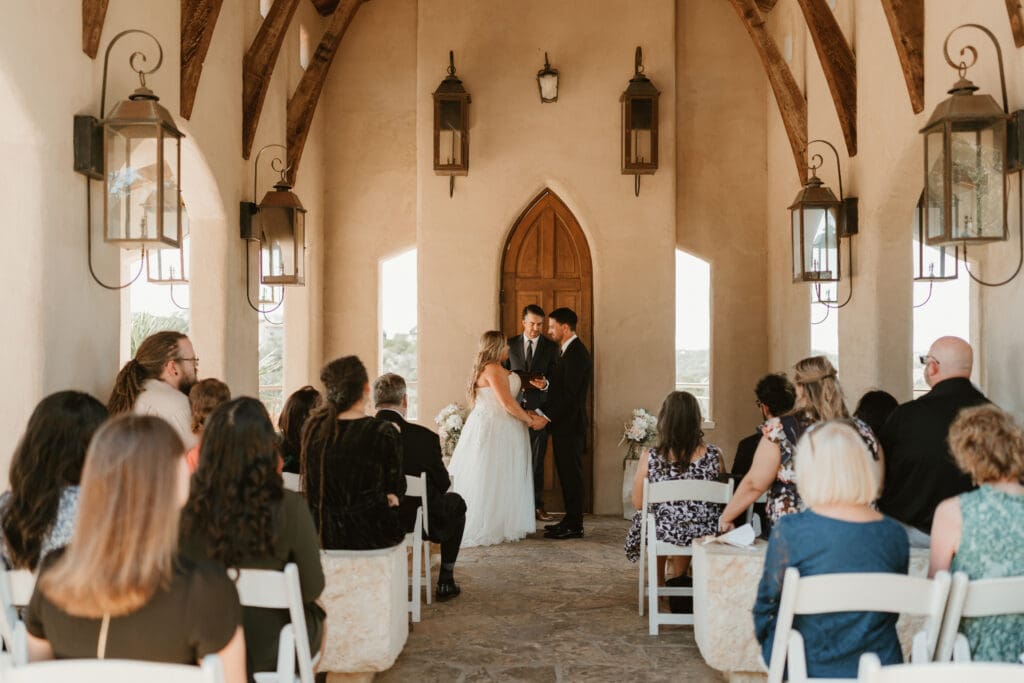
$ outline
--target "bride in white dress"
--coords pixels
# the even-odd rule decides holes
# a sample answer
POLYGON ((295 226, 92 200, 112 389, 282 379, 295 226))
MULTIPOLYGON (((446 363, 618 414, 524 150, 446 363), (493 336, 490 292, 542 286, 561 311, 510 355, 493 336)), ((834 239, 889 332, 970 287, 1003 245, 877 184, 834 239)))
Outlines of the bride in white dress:
POLYGON ((521 539, 536 530, 534 512, 531 449, 527 427, 536 419, 515 401, 521 386, 521 377, 505 370, 500 363, 508 357, 508 348, 504 334, 491 330, 482 336, 468 394, 472 408, 452 456, 449 469, 453 479, 453 490, 463 497, 467 505, 466 522, 462 547, 491 545, 521 539))

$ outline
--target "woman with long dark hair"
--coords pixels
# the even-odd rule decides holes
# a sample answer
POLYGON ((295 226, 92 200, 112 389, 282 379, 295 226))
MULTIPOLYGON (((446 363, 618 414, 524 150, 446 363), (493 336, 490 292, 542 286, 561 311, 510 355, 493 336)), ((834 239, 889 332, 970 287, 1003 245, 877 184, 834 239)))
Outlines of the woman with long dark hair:
MULTIPOLYGON (((277 468, 276 438, 270 418, 261 402, 251 397, 241 397, 221 405, 208 417, 204 428, 198 468, 193 476, 190 496, 182 518, 182 549, 188 557, 218 561, 229 568, 282 570, 291 561, 298 567, 311 653, 320 650, 325 612, 315 602, 325 586, 316 531, 306 502, 300 494, 284 489, 277 468)), ((280 630, 289 620, 288 611, 245 607, 242 611, 249 673, 274 669, 277 661, 277 644, 280 630)))
POLYGON ((393 424, 366 414, 370 390, 365 366, 355 355, 333 360, 322 369, 320 378, 327 390, 324 402, 310 416, 303 430, 302 445, 302 473, 303 487, 319 533, 322 547, 326 549, 373 549, 393 546, 402 542, 405 533, 398 516, 398 504, 407 487, 402 467, 400 435, 393 424))
POLYGON ((107 409, 91 395, 74 391, 62 391, 46 397, 34 409, 25 432, 14 453, 9 476, 11 490, 0 497, 0 512, 3 543, 0 552, 10 568, 35 569, 48 552, 65 545, 70 541, 77 512, 80 480, 88 446, 95 431, 107 419, 107 409))
MULTIPOLYGON (((705 443, 701 429, 703 420, 698 400, 688 392, 674 391, 667 396, 660 409, 657 426, 657 443, 641 458, 633 484, 632 501, 637 511, 626 539, 625 550, 628 559, 634 562, 639 559, 641 519, 648 512, 642 509, 644 479, 654 482, 685 479, 715 481, 722 468, 722 453, 715 445, 705 443)), ((695 538, 714 535, 722 506, 711 503, 686 501, 656 504, 655 511, 656 539, 683 546, 689 546, 695 538)), ((687 571, 690 557, 672 556, 674 576, 681 576, 687 571)), ((664 585, 665 571, 663 561, 657 564, 659 584, 664 585)))
POLYGON ((301 434, 306 421, 311 413, 319 404, 322 399, 320 392, 308 385, 292 393, 285 402, 278 420, 278 425, 280 429, 280 447, 284 472, 299 474, 301 467, 301 434))

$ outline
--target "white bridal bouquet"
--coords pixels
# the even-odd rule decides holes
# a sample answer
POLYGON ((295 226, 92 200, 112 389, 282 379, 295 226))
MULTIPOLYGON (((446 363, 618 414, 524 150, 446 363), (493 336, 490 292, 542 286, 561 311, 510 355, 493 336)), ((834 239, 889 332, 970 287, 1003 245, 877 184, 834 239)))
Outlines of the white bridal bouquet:
POLYGON ((460 405, 453 403, 443 408, 435 418, 441 443, 442 453, 445 458, 451 458, 465 423, 465 410, 460 405))
POLYGON ((629 442, 627 459, 638 459, 643 448, 652 444, 656 435, 657 417, 642 408, 633 409, 632 417, 624 426, 624 432, 620 444, 629 442))

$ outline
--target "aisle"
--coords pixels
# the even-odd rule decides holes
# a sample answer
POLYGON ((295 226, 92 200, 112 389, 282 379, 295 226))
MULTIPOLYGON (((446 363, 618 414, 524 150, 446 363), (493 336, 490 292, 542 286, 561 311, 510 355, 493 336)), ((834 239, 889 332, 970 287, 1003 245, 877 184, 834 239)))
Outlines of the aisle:
POLYGON ((463 551, 455 572, 464 593, 449 603, 424 606, 422 622, 415 624, 403 653, 392 669, 376 677, 375 681, 671 681, 721 681, 719 674, 705 665, 695 645, 690 627, 667 627, 659 637, 648 636, 646 619, 638 616, 636 602, 636 566, 626 560, 621 548, 628 522, 612 517, 587 517, 587 536, 584 540, 550 541, 536 535, 519 543, 463 551))

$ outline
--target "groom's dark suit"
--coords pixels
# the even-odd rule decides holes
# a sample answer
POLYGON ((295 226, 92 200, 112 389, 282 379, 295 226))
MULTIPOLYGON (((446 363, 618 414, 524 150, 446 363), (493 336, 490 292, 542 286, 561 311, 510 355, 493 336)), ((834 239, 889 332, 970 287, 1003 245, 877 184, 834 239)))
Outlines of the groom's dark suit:
POLYGON ((584 486, 582 466, 582 459, 588 422, 586 413, 588 389, 592 378, 592 359, 584 343, 576 337, 567 347, 556 364, 551 375, 547 402, 542 410, 550 421, 548 429, 552 437, 555 460, 566 508, 566 515, 559 524, 569 530, 582 530, 584 499, 584 486))
MULTIPOLYGON (((542 334, 534 340, 534 348, 531 362, 527 363, 526 354, 527 350, 525 336, 521 334, 508 339, 509 359, 502 364, 505 368, 515 372, 528 372, 542 374, 549 379, 558 360, 559 346, 542 334)), ((534 482, 534 504, 536 508, 543 509, 542 495, 544 486, 544 463, 548 440, 547 428, 539 430, 529 430, 531 445, 534 482)), ((543 407, 547 399, 547 392, 537 389, 524 381, 521 404, 528 412, 543 407)))

